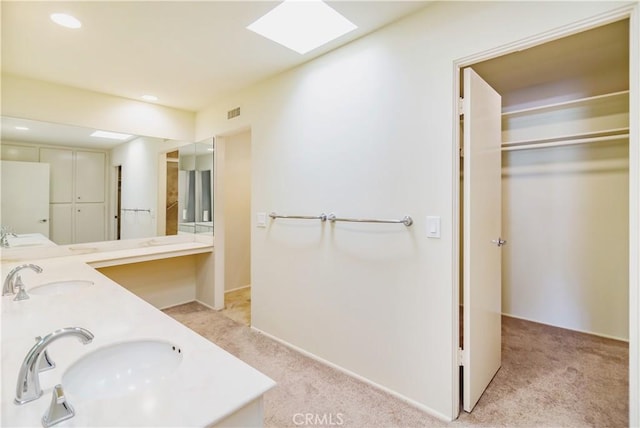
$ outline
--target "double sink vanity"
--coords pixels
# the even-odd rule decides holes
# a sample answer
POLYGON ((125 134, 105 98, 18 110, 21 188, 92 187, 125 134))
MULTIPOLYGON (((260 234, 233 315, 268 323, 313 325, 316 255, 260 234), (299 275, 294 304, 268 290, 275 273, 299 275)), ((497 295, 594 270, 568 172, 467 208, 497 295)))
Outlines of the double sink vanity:
MULTIPOLYGON (((76 427, 99 426, 245 426, 263 426, 262 395, 275 385, 274 381, 163 313, 155 307, 95 269, 102 267, 130 266, 179 257, 197 257, 198 281, 196 294, 206 296, 214 294, 201 288, 213 287, 213 239, 189 239, 176 236, 67 246, 37 246, 2 248, 2 282, 20 277, 23 285, 2 297, 2 381, 1 426, 43 426, 76 427), (19 288, 23 288, 29 298, 17 300, 19 288), (15 268, 24 265, 37 266, 14 272, 15 268), (6 278, 14 270, 13 278, 6 278)), ((140 275, 137 280, 144 283, 146 276, 140 275)))

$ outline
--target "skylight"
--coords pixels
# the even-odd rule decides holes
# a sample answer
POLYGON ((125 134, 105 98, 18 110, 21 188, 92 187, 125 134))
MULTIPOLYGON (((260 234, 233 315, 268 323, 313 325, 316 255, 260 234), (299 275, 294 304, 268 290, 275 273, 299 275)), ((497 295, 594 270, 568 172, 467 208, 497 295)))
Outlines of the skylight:
POLYGON ((74 29, 81 28, 82 24, 79 20, 71 15, 64 13, 54 13, 50 15, 51 20, 58 24, 67 28, 74 29))
POLYGON ((337 38, 357 28, 358 27, 320 0, 286 0, 246 28, 250 30, 299 53, 304 54, 337 38))
POLYGON ((106 131, 102 131, 98 130, 91 134, 92 137, 96 137, 103 138, 118 140, 126 140, 132 137, 132 135, 125 134, 106 131))

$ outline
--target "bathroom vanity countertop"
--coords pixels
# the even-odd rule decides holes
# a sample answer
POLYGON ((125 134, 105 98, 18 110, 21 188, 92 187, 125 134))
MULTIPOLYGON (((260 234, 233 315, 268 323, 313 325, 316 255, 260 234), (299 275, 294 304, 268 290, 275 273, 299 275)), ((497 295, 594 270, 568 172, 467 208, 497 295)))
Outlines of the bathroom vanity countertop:
POLYGON ((142 261, 169 257, 193 254, 201 252, 211 252, 213 248, 213 236, 183 235, 161 237, 132 239, 113 241, 41 247, 21 248, 2 248, 1 264, 25 262, 45 259, 71 257, 72 260, 96 263, 100 262, 107 263, 100 266, 107 266, 109 260, 122 260, 122 263, 142 261))
POLYGON ((31 233, 27 234, 21 234, 7 237, 7 241, 9 245, 9 248, 40 247, 54 247, 57 245, 51 241, 46 237, 39 233, 31 233))
MULTIPOLYGON (((41 426, 41 418, 50 405, 53 387, 62 381, 63 373, 78 359, 91 352, 112 344, 143 339, 156 339, 170 342, 180 349, 183 355, 180 365, 164 379, 147 387, 119 397, 92 400, 65 392, 76 413, 74 417, 57 425, 61 427, 112 426, 201 426, 214 425, 258 399, 275 385, 274 381, 150 305, 92 268, 86 263, 99 261, 100 256, 93 253, 30 261, 43 267, 41 275, 25 269, 22 274, 27 291, 38 285, 56 281, 83 279, 93 281, 93 285, 70 292, 46 296, 32 294, 29 300, 13 302, 13 296, 2 296, 2 377, 1 426, 41 426), (36 336, 43 336, 63 327, 84 327, 96 336, 91 343, 84 345, 75 337, 64 337, 54 342, 47 348, 57 367, 39 374, 43 396, 32 402, 22 405, 13 404, 19 368, 26 354, 34 344, 36 336)), ((101 258, 140 255, 140 249, 101 253, 101 258)), ((3 281, 10 269, 19 263, 2 262, 3 281)), ((154 246, 150 246, 145 249, 153 253, 154 246)))

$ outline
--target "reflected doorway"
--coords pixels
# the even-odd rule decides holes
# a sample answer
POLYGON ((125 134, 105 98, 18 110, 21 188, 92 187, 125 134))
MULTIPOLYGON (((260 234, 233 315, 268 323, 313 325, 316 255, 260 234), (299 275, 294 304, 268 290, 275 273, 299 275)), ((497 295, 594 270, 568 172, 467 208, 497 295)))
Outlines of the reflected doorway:
POLYGON ((122 182, 122 165, 118 165, 116 168, 116 213, 115 217, 116 223, 116 240, 121 240, 121 204, 122 182))
POLYGON ((178 183, 179 169, 179 150, 166 153, 166 205, 165 228, 166 235, 178 235, 178 208, 179 202, 178 191, 179 187, 178 183))

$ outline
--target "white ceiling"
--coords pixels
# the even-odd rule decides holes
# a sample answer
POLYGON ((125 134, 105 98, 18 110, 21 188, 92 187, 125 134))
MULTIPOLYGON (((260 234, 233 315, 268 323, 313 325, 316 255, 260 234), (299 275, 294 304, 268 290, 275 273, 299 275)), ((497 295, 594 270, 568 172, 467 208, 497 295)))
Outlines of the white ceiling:
MULTIPOLYGON (((321 55, 426 6, 427 1, 331 1, 327 2, 357 25, 359 29, 305 55, 300 55, 244 28, 280 2, 268 1, 144 1, 122 2, 117 1, 37 2, 2 0, 2 71, 10 73, 139 100, 140 95, 151 93, 158 96, 160 104, 192 111, 201 109, 225 94, 238 90, 321 55), (84 23, 81 30, 69 30, 52 23, 48 15, 61 11, 71 13, 84 23)), ((620 41, 628 39, 628 22, 622 21, 536 47, 474 65, 474 69, 502 94, 505 105, 527 102, 517 90, 534 88, 551 80, 560 81, 580 74, 600 85, 628 81, 628 76, 604 76, 599 69, 601 64, 618 64, 617 70, 626 70, 628 46, 620 41)), ((87 136, 92 130, 28 121, 29 133, 14 130, 16 125, 25 125, 24 120, 4 117, 2 121, 2 139, 12 141, 109 148, 121 143, 116 141, 86 141, 87 136)), ((608 86, 605 92, 625 89, 608 86)))
POLYGON ((327 1, 331 6, 357 25, 358 29, 303 56, 244 28, 277 5, 278 1, 41 1, 35 2, 2 0, 2 68, 4 72, 134 99, 146 94, 157 95, 159 104, 196 112, 225 94, 235 91, 303 63, 425 7, 427 1, 327 1), (54 24, 49 17, 53 12, 67 12, 78 18, 84 24, 80 30, 70 30, 54 24))
POLYGON ((629 20, 622 20, 507 55, 502 56, 472 65, 473 69, 502 96, 502 107, 510 110, 510 106, 523 108, 530 104, 549 103, 625 90, 629 90, 629 20))

